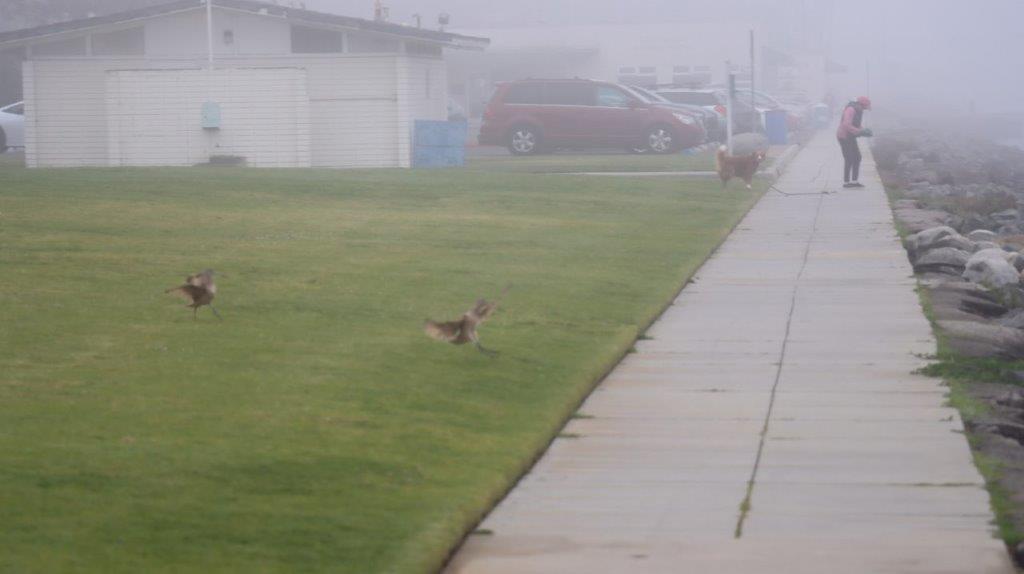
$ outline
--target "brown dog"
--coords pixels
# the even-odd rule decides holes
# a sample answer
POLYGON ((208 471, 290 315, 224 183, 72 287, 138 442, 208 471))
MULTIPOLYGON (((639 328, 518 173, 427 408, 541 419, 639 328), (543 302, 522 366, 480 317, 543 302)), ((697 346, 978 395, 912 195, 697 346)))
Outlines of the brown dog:
POLYGON ((722 181, 723 190, 731 178, 738 177, 745 181, 747 189, 751 189, 752 179, 756 174, 760 164, 766 156, 765 152, 760 150, 744 156, 728 156, 726 146, 721 146, 717 152, 716 161, 716 169, 722 181))

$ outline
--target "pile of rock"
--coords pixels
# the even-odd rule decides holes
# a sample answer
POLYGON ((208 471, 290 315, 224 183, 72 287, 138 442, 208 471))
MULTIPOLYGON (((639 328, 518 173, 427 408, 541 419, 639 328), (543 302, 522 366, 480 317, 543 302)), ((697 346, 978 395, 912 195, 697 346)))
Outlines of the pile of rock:
POLYGON ((956 351, 969 356, 1024 358, 1024 290, 1021 285, 1024 255, 1011 246, 1001 244, 999 234, 989 230, 975 230, 965 236, 948 226, 935 226, 906 237, 905 244, 915 271, 929 290, 934 318, 946 334, 948 343, 956 351))

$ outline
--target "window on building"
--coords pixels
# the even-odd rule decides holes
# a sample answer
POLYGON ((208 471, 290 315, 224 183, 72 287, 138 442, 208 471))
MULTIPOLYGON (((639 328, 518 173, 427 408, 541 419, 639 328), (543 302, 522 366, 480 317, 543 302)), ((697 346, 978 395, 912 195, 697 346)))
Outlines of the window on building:
POLYGON ((556 83, 548 84, 544 92, 544 103, 550 105, 563 105, 580 106, 593 105, 594 99, 593 87, 589 84, 585 83, 565 82, 567 83, 556 83))
POLYGON ((344 46, 343 37, 341 32, 301 26, 291 26, 291 45, 293 53, 343 53, 344 46))
POLYGON ((634 67, 620 67, 619 69, 619 73, 622 74, 635 74, 636 72, 636 68, 634 67))
POLYGON ((355 53, 398 53, 400 48, 399 40, 378 35, 364 34, 350 34, 348 46, 348 51, 355 53))
POLYGON ((100 33, 92 35, 92 55, 145 55, 145 42, 144 27, 133 28, 106 33, 100 33))
POLYGON ((442 58, 442 48, 437 45, 415 42, 407 42, 406 47, 406 53, 411 55, 434 58, 442 58))
POLYGON ((674 74, 675 73, 686 73, 690 72, 690 66, 682 65, 676 65, 673 69, 674 74))
POLYGON ((60 40, 31 45, 31 51, 33 56, 83 56, 87 54, 86 43, 86 36, 75 38, 60 40))
POLYGON ((656 72, 656 68, 654 67, 646 66, 642 66, 638 68, 638 73, 641 74, 655 74, 656 72))
POLYGON ((540 104, 543 102, 541 84, 522 83, 510 85, 504 98, 504 104, 540 104))

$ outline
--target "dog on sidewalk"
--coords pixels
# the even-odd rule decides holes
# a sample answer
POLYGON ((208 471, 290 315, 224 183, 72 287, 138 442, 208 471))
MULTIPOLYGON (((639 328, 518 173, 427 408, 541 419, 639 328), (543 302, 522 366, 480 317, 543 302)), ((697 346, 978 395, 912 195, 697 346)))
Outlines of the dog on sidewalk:
POLYGON ((720 177, 724 189, 730 180, 735 177, 741 178, 746 184, 747 189, 751 189, 752 181, 758 170, 760 163, 766 158, 766 152, 759 150, 748 155, 736 156, 729 156, 726 146, 722 145, 718 150, 716 157, 716 170, 720 177))

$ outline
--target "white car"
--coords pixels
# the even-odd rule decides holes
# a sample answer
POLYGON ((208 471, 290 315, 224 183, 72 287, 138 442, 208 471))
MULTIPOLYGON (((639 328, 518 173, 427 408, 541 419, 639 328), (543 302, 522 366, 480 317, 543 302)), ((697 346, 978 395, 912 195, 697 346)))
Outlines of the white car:
POLYGON ((24 148, 24 102, 17 102, 0 108, 0 154, 11 148, 24 148))

